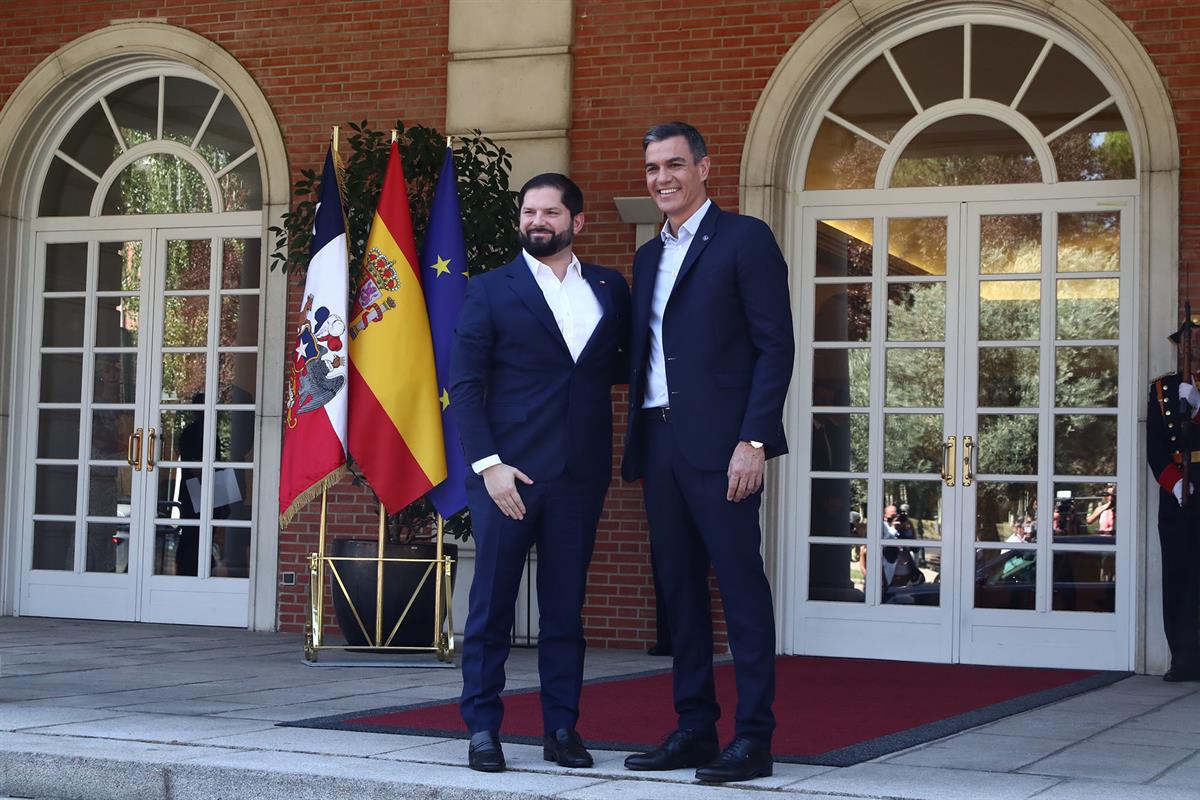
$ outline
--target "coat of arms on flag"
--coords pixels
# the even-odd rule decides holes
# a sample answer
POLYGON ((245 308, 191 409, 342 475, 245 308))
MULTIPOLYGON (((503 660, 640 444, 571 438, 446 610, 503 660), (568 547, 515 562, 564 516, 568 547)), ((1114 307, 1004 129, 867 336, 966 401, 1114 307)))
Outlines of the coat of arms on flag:
POLYGON ((309 294, 303 309, 306 319, 298 331, 297 343, 290 372, 287 399, 287 423, 289 428, 296 427, 298 415, 318 409, 330 402, 345 385, 347 366, 343 343, 345 328, 344 321, 324 304, 313 310, 314 296, 309 294))

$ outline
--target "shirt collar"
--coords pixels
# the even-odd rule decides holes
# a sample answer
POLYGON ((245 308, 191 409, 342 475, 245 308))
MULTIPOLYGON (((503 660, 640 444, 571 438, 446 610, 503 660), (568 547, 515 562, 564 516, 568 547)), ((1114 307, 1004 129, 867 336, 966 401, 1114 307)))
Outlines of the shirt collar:
MULTIPOLYGON (((540 270, 544 269, 553 274, 552 269, 547 265, 536 258, 523 249, 521 251, 526 263, 535 279, 536 279, 540 270)), ((578 277, 582 277, 581 265, 576 255, 572 252, 572 259, 568 267, 568 271, 574 271, 578 277)))
POLYGON ((670 240, 684 241, 690 239, 695 233, 712 203, 711 199, 706 199, 693 215, 680 226, 680 232, 678 236, 674 236, 670 233, 669 220, 665 222, 659 236, 665 244, 670 240))

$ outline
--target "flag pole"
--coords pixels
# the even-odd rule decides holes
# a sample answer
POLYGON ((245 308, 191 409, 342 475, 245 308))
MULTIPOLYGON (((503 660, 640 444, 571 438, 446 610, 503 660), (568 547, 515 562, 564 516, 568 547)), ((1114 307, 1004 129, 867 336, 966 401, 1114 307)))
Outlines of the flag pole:
POLYGON ((391 139, 390 137, 390 142, 393 143, 397 142, 398 138, 398 129, 390 129, 391 139))
POLYGON ((332 128, 332 148, 335 153, 338 151, 339 145, 339 126, 335 125, 332 128))
POLYGON ((384 593, 383 589, 386 522, 386 512, 384 503, 380 500, 379 513, 378 548, 377 571, 377 591, 375 615, 375 633, 376 647, 383 646, 382 630, 383 622, 382 610, 384 593))
POLYGON ((434 614, 434 637, 433 641, 436 647, 439 660, 446 660, 446 655, 442 631, 443 566, 444 550, 443 546, 444 528, 444 519, 440 513, 436 513, 436 564, 434 588, 435 593, 434 614))
POLYGON ((317 569, 316 570, 317 582, 314 595, 315 600, 314 619, 314 646, 319 647, 322 643, 324 604, 323 594, 327 525, 327 489, 322 487, 319 531, 317 569))

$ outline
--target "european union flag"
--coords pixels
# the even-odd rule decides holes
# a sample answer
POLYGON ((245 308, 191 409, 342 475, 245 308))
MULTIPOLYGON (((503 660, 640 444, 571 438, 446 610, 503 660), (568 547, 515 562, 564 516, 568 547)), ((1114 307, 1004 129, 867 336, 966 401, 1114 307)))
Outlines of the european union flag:
POLYGON ((432 339, 442 412, 442 425, 448 477, 433 488, 427 495, 440 516, 447 518, 462 510, 467 504, 465 485, 467 467, 454 416, 448 411, 451 400, 448 393, 451 350, 456 322, 465 299, 468 269, 452 150, 447 147, 444 163, 437 182, 421 261, 423 286, 432 339))

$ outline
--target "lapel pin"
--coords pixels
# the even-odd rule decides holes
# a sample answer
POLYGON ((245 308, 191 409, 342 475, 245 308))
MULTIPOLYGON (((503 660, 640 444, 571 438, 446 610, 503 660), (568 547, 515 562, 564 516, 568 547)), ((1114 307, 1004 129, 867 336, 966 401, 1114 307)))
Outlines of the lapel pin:
POLYGON ((711 237, 707 234, 706 234, 702 236, 702 241, 703 241, 707 242, 710 238, 711 237))

